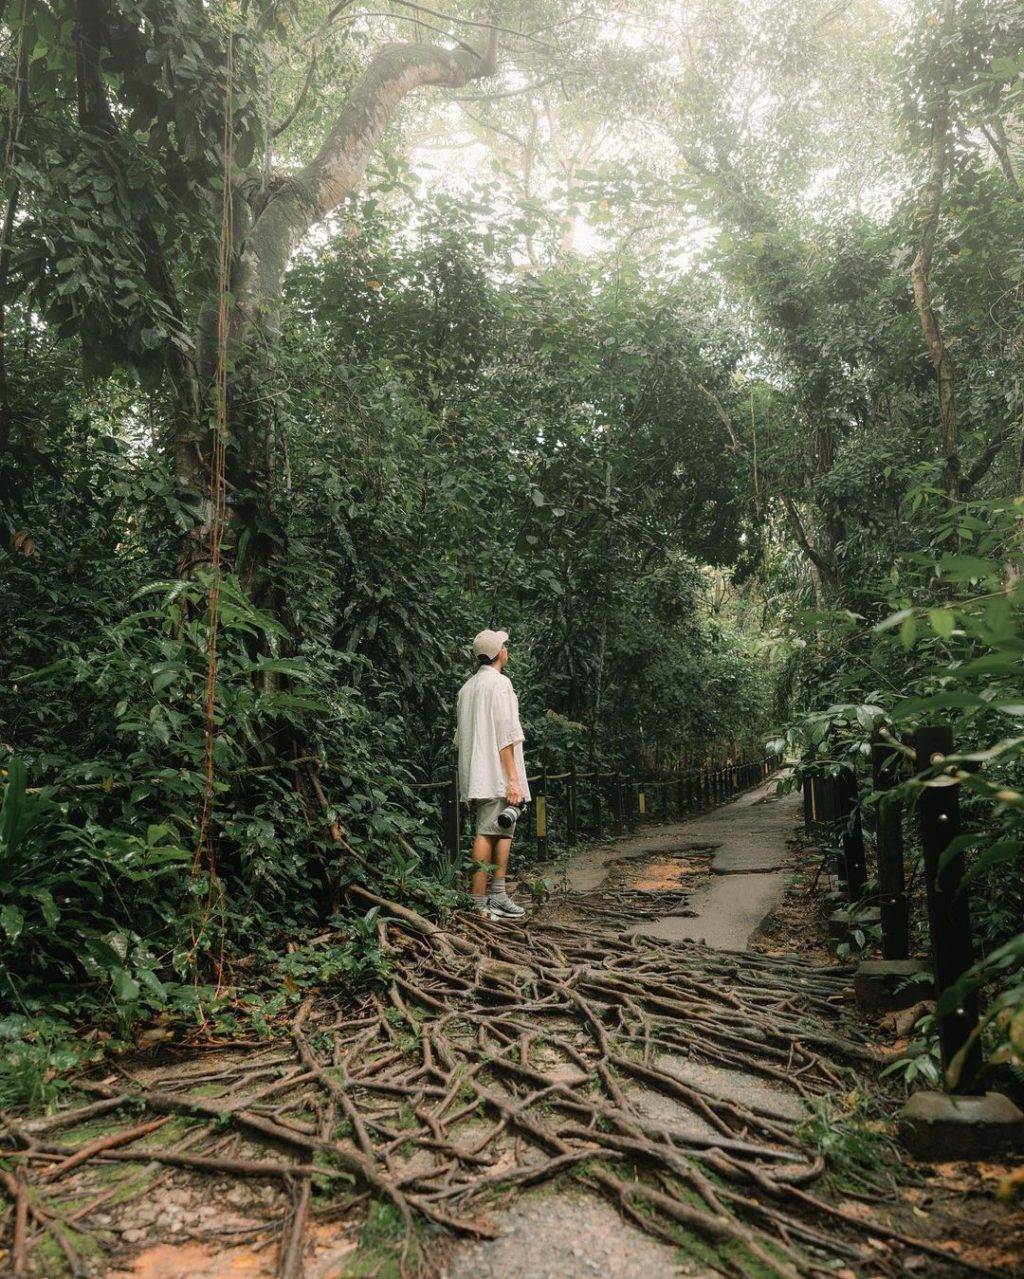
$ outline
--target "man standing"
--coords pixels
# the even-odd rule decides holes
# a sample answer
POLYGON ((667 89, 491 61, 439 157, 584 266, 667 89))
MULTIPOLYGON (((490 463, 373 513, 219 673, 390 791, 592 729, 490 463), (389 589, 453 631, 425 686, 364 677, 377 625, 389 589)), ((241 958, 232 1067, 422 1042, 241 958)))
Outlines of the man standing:
POLYGON ((506 893, 505 878, 514 829, 501 830, 496 819, 507 805, 523 805, 530 797, 523 755, 524 735, 519 721, 518 700, 509 678, 502 671, 508 661, 507 632, 483 629, 474 639, 473 650, 479 669, 460 687, 457 709, 457 738, 459 754, 459 782, 462 798, 470 803, 474 824, 473 858, 477 865, 472 881, 471 890, 477 912, 488 918, 519 917, 526 913, 506 893), (488 893, 488 877, 493 867, 493 879, 488 893))

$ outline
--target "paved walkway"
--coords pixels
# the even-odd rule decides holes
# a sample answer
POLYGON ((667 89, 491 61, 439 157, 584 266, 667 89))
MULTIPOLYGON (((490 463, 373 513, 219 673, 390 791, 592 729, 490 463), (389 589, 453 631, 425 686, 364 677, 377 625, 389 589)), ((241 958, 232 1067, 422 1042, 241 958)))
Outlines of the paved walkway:
MULTIPOLYGON (((786 885, 788 852, 786 842, 800 816, 801 803, 799 794, 778 796, 775 780, 718 809, 673 828, 684 841, 713 848, 712 880, 691 902, 695 917, 673 915, 638 927, 636 932, 675 941, 687 939, 700 940, 717 949, 744 950, 753 934, 781 898, 786 885)), ((667 831, 657 831, 658 840, 666 838, 667 831)))
MULTIPOLYGON (((638 925, 635 932, 671 940, 697 939, 719 949, 742 950, 783 893, 787 879, 787 840, 801 816, 799 795, 778 796, 776 778, 722 807, 684 822, 654 826, 634 836, 590 848, 576 856, 565 871, 566 888, 586 894, 599 890, 615 865, 661 852, 712 851, 711 879, 690 901, 694 916, 670 914, 638 925)), ((506 1232, 495 1241, 457 1246, 448 1275, 453 1279, 662 1279, 720 1275, 720 1270, 689 1259, 630 1225, 605 1201, 580 1190, 546 1189, 521 1196, 508 1210, 495 1216, 506 1232)), ((721 1096, 741 1098, 746 1105, 765 1114, 799 1119, 800 1101, 748 1074, 666 1054, 655 1062, 659 1068, 721 1096)), ((698 1115, 662 1095, 632 1087, 627 1090, 643 1115, 674 1126, 712 1132, 698 1115)))
POLYGON ((800 794, 778 796, 776 778, 719 808, 681 822, 652 826, 638 834, 584 850, 574 858, 566 870, 566 887, 573 892, 592 892, 600 888, 614 864, 660 852, 712 851, 712 881, 691 900, 694 917, 674 914, 636 926, 637 933, 672 940, 700 940, 717 949, 744 949, 754 932, 781 897, 786 884, 788 852, 786 842, 800 818, 800 794))

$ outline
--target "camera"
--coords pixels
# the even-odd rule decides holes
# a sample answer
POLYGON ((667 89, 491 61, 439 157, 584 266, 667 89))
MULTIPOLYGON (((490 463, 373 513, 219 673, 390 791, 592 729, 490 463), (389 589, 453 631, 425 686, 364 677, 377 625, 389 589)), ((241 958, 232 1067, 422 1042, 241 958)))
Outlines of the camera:
POLYGON ((515 826, 519 818, 525 810, 527 806, 525 802, 519 805, 511 804, 507 805, 496 817, 496 824, 503 830, 512 830, 515 826))

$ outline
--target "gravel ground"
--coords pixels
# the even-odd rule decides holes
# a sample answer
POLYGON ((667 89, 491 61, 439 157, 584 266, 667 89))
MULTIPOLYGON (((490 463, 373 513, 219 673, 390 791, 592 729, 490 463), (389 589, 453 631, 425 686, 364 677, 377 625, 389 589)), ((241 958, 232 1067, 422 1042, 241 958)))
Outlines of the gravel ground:
POLYGON ((502 1216, 507 1232, 499 1239, 459 1248, 449 1272, 450 1279, 655 1279, 671 1279, 696 1272, 682 1268, 674 1250, 647 1237, 629 1224, 609 1205, 597 1198, 574 1190, 555 1194, 543 1193, 524 1196, 502 1216))

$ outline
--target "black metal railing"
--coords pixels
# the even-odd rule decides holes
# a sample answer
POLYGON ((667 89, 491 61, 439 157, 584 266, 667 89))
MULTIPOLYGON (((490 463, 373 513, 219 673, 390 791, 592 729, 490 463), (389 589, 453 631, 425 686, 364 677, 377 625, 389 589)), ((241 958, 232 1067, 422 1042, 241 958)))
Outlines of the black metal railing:
MULTIPOLYGON (((781 765, 781 756, 773 755, 727 762, 711 768, 694 768, 676 774, 639 778, 634 773, 618 769, 579 769, 573 759, 563 771, 551 773, 545 761, 538 772, 528 776, 532 796, 530 833, 536 858, 543 861, 549 854, 553 832, 568 846, 635 830, 640 820, 668 822, 698 813, 766 781, 781 765)), ((454 864, 458 864, 462 840, 462 816, 457 769, 446 778, 414 785, 420 793, 437 796, 443 846, 454 864)))
MULTIPOLYGON (((883 959, 904 962, 910 955, 910 903, 904 863, 905 806, 898 785, 916 774, 931 774, 917 798, 916 821, 922 854, 927 918, 935 996, 938 1000, 973 965, 974 953, 968 893, 964 892, 964 852, 949 849, 961 832, 959 789, 966 774, 960 765, 944 763, 953 752, 953 733, 948 726, 923 726, 902 742, 884 729, 876 734, 871 747, 871 783, 877 890, 869 888, 858 773, 849 764, 826 775, 805 773, 803 781, 804 816, 806 828, 837 844, 836 872, 841 894, 847 898, 853 924, 871 907, 877 906, 883 959)), ((968 994, 936 1017, 943 1070, 956 1061, 954 1092, 973 1092, 981 1065, 977 997, 968 994)))

